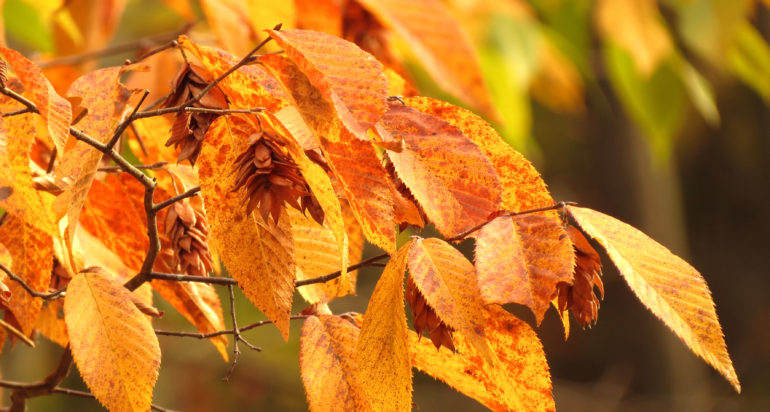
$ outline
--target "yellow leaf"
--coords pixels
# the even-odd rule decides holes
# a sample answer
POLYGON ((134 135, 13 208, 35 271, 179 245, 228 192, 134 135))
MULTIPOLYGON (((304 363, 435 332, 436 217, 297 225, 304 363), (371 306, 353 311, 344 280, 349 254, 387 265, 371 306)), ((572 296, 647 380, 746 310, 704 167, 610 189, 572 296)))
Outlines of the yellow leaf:
POLYGON ((380 278, 370 299, 358 339, 356 351, 359 377, 361 383, 365 388, 373 409, 395 411, 411 411, 412 387, 412 375, 407 338, 407 326, 404 305, 404 272, 407 259, 413 240, 404 245, 391 257, 380 278))
MULTIPOLYGON (((413 97, 404 99, 407 105, 420 111, 440 118, 461 130, 463 134, 476 144, 482 152, 489 160, 497 173, 502 184, 502 208, 511 211, 521 211, 550 206, 554 203, 541 176, 528 160, 504 141, 494 129, 486 121, 469 111, 442 101, 425 97, 413 97)), ((555 218, 558 216, 555 212, 547 214, 555 218)))
POLYGON ((302 329, 299 358, 302 379, 307 395, 310 412, 339 411, 372 411, 365 390, 357 374, 356 345, 359 329, 348 321, 336 316, 322 315, 306 319, 302 329))
POLYGON ((487 360, 491 360, 491 354, 484 331, 484 304, 478 289, 474 267, 458 250, 442 240, 435 238, 422 239, 418 238, 413 243, 408 255, 408 265, 410 276, 426 301, 444 323, 464 335, 472 346, 487 360))
POLYGON ((112 412, 124 411, 143 412, 150 409, 154 384, 157 379, 161 356, 158 340, 148 318, 140 312, 132 301, 131 293, 102 269, 91 272, 82 272, 74 277, 69 284, 64 304, 64 311, 73 357, 83 379, 97 399, 112 412))
POLYGON ((361 0, 360 3, 388 27, 404 38, 418 59, 441 87, 464 101, 494 120, 501 118, 493 105, 484 81, 478 56, 469 38, 462 28, 459 22, 444 3, 439 0, 423 0, 419 1, 401 0, 361 0))
POLYGON ((412 363, 414 367, 446 383, 450 386, 495 411, 554 411, 555 407, 551 392, 552 388, 548 366, 542 346, 535 333, 527 324, 499 307, 493 305, 487 308, 482 319, 487 339, 497 361, 493 363, 486 362, 462 332, 456 331, 453 338, 458 352, 454 353, 443 346, 438 351, 428 339, 420 340, 416 333, 409 331, 409 342, 412 353, 412 363))
POLYGON ((633 291, 647 308, 665 323, 693 352, 715 368, 720 373, 740 392, 740 384, 729 356, 708 285, 698 271, 682 259, 637 229, 612 217, 588 208, 568 207, 568 212, 584 232, 598 242, 605 250, 633 291))
POLYGON ((64 319, 59 317, 59 313, 63 308, 63 300, 59 300, 49 301, 44 303, 40 311, 36 320, 35 329, 44 336, 50 340, 63 347, 68 346, 69 340, 64 319))
POLYGON ((378 131, 384 140, 403 139, 403 148, 400 152, 389 150, 387 152, 398 176, 407 186, 441 234, 448 237, 455 236, 486 221, 500 207, 502 187, 496 172, 489 161, 474 143, 457 128, 439 118, 421 112, 399 103, 394 103, 378 124, 378 131))
POLYGON ((596 17, 600 32, 606 41, 616 43, 632 54, 638 70, 647 76, 651 75, 661 62, 673 49, 671 40, 664 25, 655 0, 602 0, 597 3, 596 17))
POLYGON ((224 49, 232 53, 239 55, 244 55, 252 49, 252 45, 256 39, 256 35, 247 20, 247 15, 246 2, 238 0, 202 0, 200 3, 205 16, 220 46, 224 49))
POLYGON ((69 129, 72 118, 72 109, 70 103, 56 92, 51 84, 43 75, 38 67, 19 53, 13 50, 0 47, 0 52, 18 76, 25 89, 25 93, 37 107, 47 126, 49 134, 59 153, 63 153, 65 143, 69 135, 69 129))
POLYGON ((246 214, 241 201, 242 194, 233 192, 235 176, 232 172, 234 159, 244 150, 254 129, 249 121, 237 116, 221 116, 215 120, 207 131, 197 163, 202 193, 211 229, 210 241, 221 257, 230 275, 237 280, 249 300, 277 325, 284 339, 288 339, 290 310, 294 289, 295 268, 293 258, 293 247, 288 219, 282 218, 274 225, 263 222, 258 213, 246 214))
POLYGON ((528 306, 536 316, 537 325, 541 323, 560 282, 571 283, 575 258, 572 244, 564 231, 561 221, 550 217, 537 214, 527 214, 513 217, 503 216, 497 218, 483 227, 478 234, 475 252, 475 265, 478 272, 478 283, 484 302, 501 304, 516 303, 528 306))
POLYGON ((269 30, 270 35, 284 50, 287 57, 291 59, 321 93, 324 99, 332 103, 342 123, 359 138, 365 138, 365 133, 386 110, 387 84, 382 64, 355 44, 334 36, 323 33, 306 30, 291 30, 279 31, 269 30))
MULTIPOLYGON (((225 326, 220 299, 213 285, 195 282, 180 282, 160 280, 155 279, 151 283, 153 288, 182 315, 195 326, 200 333, 209 333, 224 330, 225 326)), ((225 361, 229 360, 227 349, 229 340, 226 335, 221 335, 209 339, 225 361)))
MULTIPOLYGON (((53 247, 51 236, 30 225, 13 215, 7 215, 0 229, 0 241, 7 249, 12 261, 11 270, 20 277, 34 290, 41 292, 46 292, 49 286, 53 264, 53 247)), ((12 299, 8 309, 5 313, 7 319, 12 316, 16 326, 29 337, 35 325, 35 321, 42 306, 42 299, 32 297, 16 282, 6 282, 12 294, 12 299)))

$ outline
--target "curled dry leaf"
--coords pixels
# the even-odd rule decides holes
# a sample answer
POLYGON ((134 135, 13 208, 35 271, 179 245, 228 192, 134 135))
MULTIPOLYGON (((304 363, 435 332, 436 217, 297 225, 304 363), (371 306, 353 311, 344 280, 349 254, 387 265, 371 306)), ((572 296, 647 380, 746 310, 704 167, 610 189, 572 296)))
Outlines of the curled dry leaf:
POLYGON ((612 217, 591 209, 571 206, 566 210, 583 231, 603 247, 626 281, 645 306, 659 318, 696 354, 716 369, 740 392, 740 385, 728 353, 709 288, 700 273, 689 264, 637 229, 612 217))
POLYGON ((197 276, 208 276, 214 264, 212 256, 209 249, 208 240, 209 231, 206 216, 202 208, 196 206, 186 198, 173 204, 166 213, 164 228, 165 235, 170 245, 162 251, 164 257, 167 257, 167 265, 171 268, 179 268, 179 272, 197 276))
POLYGON ((410 275, 407 280, 406 295, 406 299, 410 307, 412 314, 414 328, 420 338, 422 337, 426 330, 430 338, 436 349, 440 349, 442 345, 452 351, 456 351, 452 338, 453 329, 440 320, 434 309, 428 304, 424 296, 419 290, 410 275))
POLYGON ((584 327, 597 323, 600 303, 594 291, 595 286, 599 291, 603 300, 604 295, 604 287, 601 278, 602 273, 600 257, 579 230, 571 226, 567 230, 574 248, 576 259, 574 269, 574 279, 572 285, 562 281, 558 286, 558 308, 561 313, 570 308, 578 324, 584 327))

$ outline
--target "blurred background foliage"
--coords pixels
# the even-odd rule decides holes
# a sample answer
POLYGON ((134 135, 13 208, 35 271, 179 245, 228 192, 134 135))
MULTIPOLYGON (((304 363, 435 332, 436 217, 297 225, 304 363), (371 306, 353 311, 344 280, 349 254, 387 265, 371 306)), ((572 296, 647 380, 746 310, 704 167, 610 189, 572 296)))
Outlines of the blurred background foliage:
MULTIPOLYGON (((483 112, 508 142, 536 163, 557 200, 572 200, 613 215, 640 228, 698 267, 709 283, 744 392, 739 396, 644 309, 611 267, 605 267, 606 296, 598 325, 589 331, 575 330, 565 343, 556 316, 550 314, 539 329, 551 367, 557 405, 561 411, 644 410, 743 411, 770 410, 770 279, 768 268, 770 217, 766 205, 770 203, 770 1, 738 0, 412 0, 453 15, 474 44, 475 52, 457 48, 469 71, 480 67, 493 108, 483 112)), ((122 63, 184 31, 203 43, 215 44, 241 56, 263 37, 261 30, 282 22, 285 27, 311 27, 345 35, 347 29, 366 33, 394 59, 394 67, 421 92, 473 108, 481 106, 455 92, 424 63, 426 56, 395 31, 387 31, 368 15, 350 17, 357 4, 346 0, 245 1, 231 0, 1 0, 3 42, 37 60, 61 94, 77 76, 98 67, 122 63), (94 58, 69 60, 60 58, 98 51, 94 58), (339 21, 326 18, 342 11, 339 21)), ((244 354, 230 383, 219 382, 227 367, 209 344, 192 339, 162 337, 163 365, 156 391, 156 404, 187 411, 236 410, 306 410, 297 359, 298 322, 288 345, 272 327, 257 328, 247 336, 264 351, 244 354)), ((4 350, 2 375, 19 381, 42 378, 58 357, 55 345, 44 342, 33 353, 21 344, 4 350)), ((416 371, 415 410, 482 410, 481 406, 416 371)), ((129 82, 155 85, 155 98, 167 93, 179 60, 161 55, 150 60, 151 72, 129 82)), ((364 311, 378 273, 373 270, 361 273, 358 295, 331 303, 334 312, 364 311)), ((92 410, 100 407, 92 400, 54 396, 30 401, 30 410, 92 410)), ((183 318, 157 299, 167 315, 156 324, 159 329, 189 329, 183 318)), ((245 299, 238 300, 239 320, 246 323, 262 317, 245 299)), ((76 373, 64 385, 83 387, 76 373)), ((532 321, 528 312, 511 307, 523 320, 532 321)), ((296 308, 303 307, 298 294, 296 308)))

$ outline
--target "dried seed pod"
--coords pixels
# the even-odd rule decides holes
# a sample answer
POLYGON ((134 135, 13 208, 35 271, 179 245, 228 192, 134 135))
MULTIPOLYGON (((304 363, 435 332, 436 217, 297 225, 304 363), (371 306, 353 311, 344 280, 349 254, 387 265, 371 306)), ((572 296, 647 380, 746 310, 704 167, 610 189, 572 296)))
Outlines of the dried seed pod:
POLYGON ((601 262, 598 254, 579 230, 574 227, 568 227, 567 232, 571 239, 576 252, 576 264, 574 270, 574 280, 572 286, 562 281, 557 286, 559 311, 570 309, 578 323, 583 327, 597 323, 600 302, 594 291, 594 286, 598 289, 603 300, 604 294, 604 287, 601 278, 601 262))
MULTIPOLYGON (((185 112, 178 112, 171 128, 171 135, 165 146, 180 146, 178 161, 189 160, 191 164, 194 164, 200 152, 203 139, 208 128, 219 115, 215 113, 185 112)), ((209 84, 202 75, 202 70, 191 64, 185 64, 177 74, 173 82, 174 90, 164 102, 164 107, 173 107, 184 103, 200 93, 209 84)), ((190 107, 221 109, 228 109, 227 99, 222 91, 215 85, 195 103, 190 107)))
POLYGON ((423 295, 419 290, 410 275, 407 280, 406 297, 412 312, 414 328, 421 338, 425 330, 428 330, 428 335, 435 347, 438 349, 443 345, 454 352, 456 350, 453 341, 452 334, 454 330, 439 319, 433 308, 429 306, 423 295))
POLYGON ((164 231, 169 243, 163 250, 162 255, 166 264, 171 268, 183 273, 198 276, 207 276, 213 266, 213 259, 207 243, 208 230, 205 213, 201 210, 195 208, 187 199, 173 203, 166 214, 164 231))
POLYGON ((298 166, 289 155, 284 138, 272 129, 265 126, 258 132, 251 135, 249 139, 248 147, 236 158, 233 171, 236 175, 233 191, 244 189, 245 195, 243 201, 247 214, 258 209, 264 221, 268 222, 268 216, 272 216, 276 223, 280 217, 282 208, 285 203, 304 213, 308 212, 318 223, 323 224, 323 211, 310 190, 298 166))

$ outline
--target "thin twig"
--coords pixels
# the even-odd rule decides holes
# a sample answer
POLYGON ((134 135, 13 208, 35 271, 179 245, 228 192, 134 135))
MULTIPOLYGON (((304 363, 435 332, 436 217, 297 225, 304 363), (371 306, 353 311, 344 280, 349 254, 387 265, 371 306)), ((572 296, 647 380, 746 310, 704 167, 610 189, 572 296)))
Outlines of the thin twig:
MULTIPOLYGON (((319 277, 295 281, 295 287, 299 287, 312 284, 320 283, 324 283, 337 278, 341 276, 342 272, 341 271, 337 271, 332 273, 325 275, 319 277)), ((389 253, 382 253, 384 254, 377 255, 362 261, 356 264, 348 266, 347 271, 348 272, 359 269, 363 267, 369 266, 378 261, 387 257, 389 257, 389 253)))
POLYGON ((237 285, 237 281, 231 278, 219 277, 198 276, 192 275, 174 274, 155 272, 151 272, 148 276, 149 281, 155 279, 182 282, 192 282, 212 284, 223 285, 237 285))
POLYGON ((578 204, 576 202, 566 201, 560 201, 553 205, 539 208, 515 212, 506 212, 498 215, 493 218, 486 221, 467 230, 456 236, 446 239, 449 242, 459 241, 465 239, 467 236, 480 229, 498 217, 511 217, 535 213, 552 210, 561 209, 567 206, 573 206, 578 204))
MULTIPOLYGON (((157 330, 155 330, 156 335, 161 336, 184 337, 200 339, 207 339, 223 335, 232 335, 236 333, 233 329, 229 329, 208 333, 184 332, 157 330)), ((260 321, 248 325, 239 327, 239 334, 249 330, 266 325, 273 324, 273 320, 268 319, 260 321)), ((292 315, 289 320, 294 320, 305 319, 311 315, 292 315)), ((347 314, 341 314, 338 316, 343 316, 347 314)))
POLYGON ((204 113, 221 114, 219 115, 230 114, 247 114, 258 113, 267 109, 263 107, 258 107, 250 109, 221 109, 201 107, 185 107, 183 111, 191 112, 204 113))
POLYGON ((111 46, 101 49, 75 55, 66 56, 40 63, 38 66, 43 69, 56 66, 69 65, 73 65, 97 58, 110 55, 132 51, 144 47, 149 44, 154 44, 166 42, 176 39, 179 35, 187 33, 193 24, 187 24, 179 30, 173 32, 163 33, 139 39, 125 43, 111 46))
POLYGON ((197 194, 201 190, 201 186, 196 186, 178 195, 172 197, 166 200, 156 204, 153 207, 156 212, 163 209, 180 200, 191 197, 197 194))
POLYGON ((15 274, 8 268, 2 264, 0 264, 0 270, 6 273, 8 277, 20 284, 21 287, 30 295, 34 297, 40 298, 44 300, 55 300, 63 296, 65 289, 61 289, 50 292, 42 292, 36 291, 30 286, 20 277, 15 274))
POLYGON ((230 367, 226 375, 221 380, 225 382, 229 382, 236 365, 241 352, 239 348, 240 332, 238 328, 235 309, 235 301, 233 287, 232 285, 228 285, 229 296, 230 300, 230 310, 233 328, 233 333, 234 337, 233 342, 234 342, 233 359, 230 367))
POLYGON ((69 346, 67 346, 61 356, 59 362, 54 370, 45 378, 42 381, 22 384, 16 386, 11 394, 11 405, 9 409, 10 412, 23 412, 26 408, 26 399, 51 394, 53 389, 68 375, 73 361, 72 353, 69 346))
POLYGON ((34 342, 22 332, 20 331, 12 325, 8 323, 2 319, 0 319, 0 325, 17 337, 29 346, 33 348, 36 346, 34 342))
POLYGON ((25 114, 26 113, 34 113, 34 112, 31 108, 27 107, 23 108, 22 108, 15 111, 9 112, 3 114, 2 117, 8 117, 25 114))
POLYGON ((145 145, 143 140, 138 131, 135 124, 133 122, 128 126, 132 129, 133 134, 137 141, 144 156, 148 156, 148 152, 145 145))
POLYGON ((112 149, 117 143, 120 138, 127 128, 133 121, 134 117, 145 100, 150 93, 150 90, 145 89, 143 94, 139 101, 133 109, 130 115, 122 122, 119 125, 116 129, 110 141, 106 145, 107 149, 112 149))
MULTIPOLYGON (((162 161, 147 165, 133 165, 135 168, 143 170, 151 170, 158 169, 162 168, 169 163, 166 161, 162 161)), ((99 167, 97 170, 100 172, 106 172, 110 173, 121 172, 123 171, 122 167, 118 166, 107 166, 103 167, 99 167)))
POLYGON ((40 113, 38 109, 35 104, 20 94, 6 87, 2 87, 0 90, 0 94, 1 93, 21 103, 31 112, 36 113, 40 113))
POLYGON ((55 145, 51 153, 50 159, 46 168, 46 173, 49 174, 52 172, 55 164, 56 159, 58 155, 58 149, 55 145))

